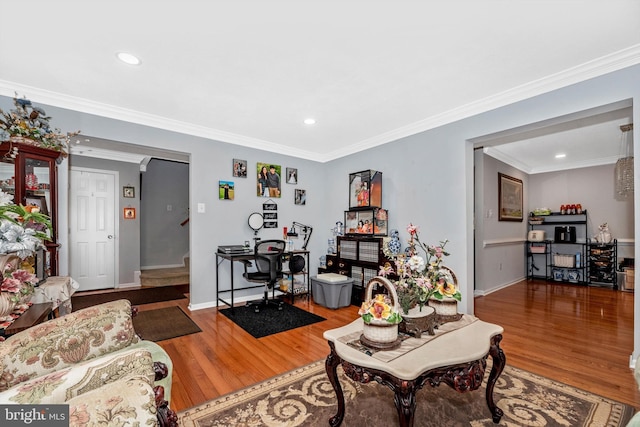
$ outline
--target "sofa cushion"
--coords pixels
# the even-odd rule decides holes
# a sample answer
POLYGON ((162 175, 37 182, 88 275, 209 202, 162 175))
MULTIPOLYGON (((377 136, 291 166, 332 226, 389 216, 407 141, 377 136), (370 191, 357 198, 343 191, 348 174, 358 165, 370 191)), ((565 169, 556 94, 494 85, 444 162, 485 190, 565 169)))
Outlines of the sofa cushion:
POLYGON ((155 396, 152 388, 144 378, 133 377, 105 385, 99 389, 85 393, 68 401, 70 419, 69 426, 157 426, 157 414, 155 396))
POLYGON ((144 349, 135 348, 123 350, 100 358, 92 359, 61 370, 43 375, 20 383, 10 389, 0 393, 0 403, 39 404, 62 403, 108 384, 132 377, 144 378, 150 386, 154 386, 154 379, 153 360, 150 352, 144 349))
POLYGON ((130 301, 126 300, 119 300, 80 310, 35 326, 12 336, 0 344, 0 392, 22 381, 66 368, 83 361, 121 350, 139 341, 133 326, 130 301))
POLYGON ((154 386, 160 386, 164 387, 164 393, 165 399, 170 405, 171 401, 171 394, 173 370, 173 364, 171 359, 165 350, 159 345, 152 341, 145 340, 141 340, 137 343, 132 345, 131 348, 143 349, 149 351, 154 362, 161 362, 165 364, 169 373, 165 378, 155 381, 154 386))

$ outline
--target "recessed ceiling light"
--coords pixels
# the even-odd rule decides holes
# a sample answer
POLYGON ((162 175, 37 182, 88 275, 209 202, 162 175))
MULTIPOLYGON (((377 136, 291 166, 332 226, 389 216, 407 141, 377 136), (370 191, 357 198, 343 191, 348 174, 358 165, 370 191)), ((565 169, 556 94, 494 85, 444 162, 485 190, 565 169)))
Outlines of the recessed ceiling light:
POLYGON ((312 118, 308 118, 304 120, 304 123, 308 125, 312 125, 316 123, 316 120, 312 118))
POLYGON ((566 156, 566 154, 562 153, 558 153, 560 154, 556 154, 555 157, 555 158, 559 159, 561 158, 565 158, 566 156))
POLYGON ((121 61, 130 65, 139 65, 141 62, 139 58, 132 54, 125 52, 121 52, 117 53, 117 56, 121 61))

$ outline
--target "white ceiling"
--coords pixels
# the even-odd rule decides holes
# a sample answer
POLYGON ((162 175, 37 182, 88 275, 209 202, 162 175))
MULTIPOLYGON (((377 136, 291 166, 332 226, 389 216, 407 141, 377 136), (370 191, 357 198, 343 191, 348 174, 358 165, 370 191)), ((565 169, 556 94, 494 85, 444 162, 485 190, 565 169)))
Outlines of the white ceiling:
MULTIPOLYGON (((13 96, 16 91, 36 102, 319 161, 327 161, 640 62, 640 2, 636 0, 529 1, 477 0, 400 1, 372 0, 209 1, 117 0, 108 1, 34 0, 27 2, 3 2, 0 35, 0 95, 13 96), (128 51, 142 58, 141 66, 130 66, 116 60, 117 51, 128 51), (302 124, 308 116, 318 120, 313 126, 302 124)), ((619 116, 610 125, 612 135, 599 135, 598 144, 617 138, 619 116)), ((579 136, 585 142, 596 134, 594 128, 585 128, 579 136)), ((562 137, 560 133, 544 143, 557 147, 562 137)), ((541 135, 529 142, 539 147, 541 135)), ((508 156, 521 157, 522 153, 506 152, 508 156)), ((578 149, 585 154, 589 151, 584 144, 578 149)), ((534 171, 541 165, 524 165, 534 171)))

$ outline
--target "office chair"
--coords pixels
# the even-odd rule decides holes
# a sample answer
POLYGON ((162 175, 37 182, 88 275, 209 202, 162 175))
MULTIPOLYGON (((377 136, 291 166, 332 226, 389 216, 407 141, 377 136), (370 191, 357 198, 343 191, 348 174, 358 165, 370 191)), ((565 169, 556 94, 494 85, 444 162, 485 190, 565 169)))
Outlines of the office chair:
POLYGON ((245 264, 245 272, 243 275, 248 281, 265 283, 263 300, 248 302, 246 306, 253 306, 256 313, 263 307, 267 307, 271 305, 275 306, 282 310, 283 301, 270 300, 268 297, 269 289, 273 290, 278 279, 283 278, 282 269, 282 256, 286 246, 286 242, 282 240, 262 240, 257 243, 254 249, 256 271, 252 272, 247 271, 247 264, 245 264))

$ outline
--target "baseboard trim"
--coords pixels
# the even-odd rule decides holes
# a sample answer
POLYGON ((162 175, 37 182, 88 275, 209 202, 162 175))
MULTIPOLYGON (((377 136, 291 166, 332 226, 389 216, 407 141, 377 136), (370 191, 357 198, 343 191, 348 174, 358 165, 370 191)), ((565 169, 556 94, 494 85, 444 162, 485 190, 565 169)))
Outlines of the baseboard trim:
POLYGON ((154 270, 159 269, 178 268, 185 267, 185 265, 183 264, 170 264, 169 265, 165 265, 145 266, 140 266, 141 270, 154 270))
POLYGON ((497 291, 511 286, 521 282, 526 279, 523 277, 521 278, 520 278, 515 281, 492 288, 488 290, 474 290, 474 297, 478 297, 485 296, 497 291))
POLYGON ((127 289, 132 288, 139 288, 141 287, 140 283, 122 283, 124 284, 119 284, 115 286, 116 289, 120 289, 127 288, 127 289))

